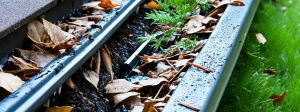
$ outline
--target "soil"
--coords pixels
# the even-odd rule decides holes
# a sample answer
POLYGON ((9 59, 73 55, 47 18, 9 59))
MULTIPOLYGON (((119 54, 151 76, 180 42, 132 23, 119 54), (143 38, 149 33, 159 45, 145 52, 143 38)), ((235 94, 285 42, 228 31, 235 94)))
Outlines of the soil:
MULTIPOLYGON (((76 112, 79 111, 98 111, 96 112, 122 111, 124 110, 122 106, 118 106, 114 111, 107 97, 108 97, 104 89, 105 85, 111 80, 109 75, 104 69, 103 65, 101 65, 99 80, 98 87, 99 91, 89 82, 85 79, 83 75, 82 70, 86 69, 91 70, 95 69, 90 67, 91 58, 71 77, 78 89, 74 90, 69 87, 65 84, 62 85, 61 93, 55 95, 51 97, 50 106, 70 106, 74 107, 72 111, 76 112)), ((134 13, 126 20, 110 38, 106 43, 105 43, 110 52, 113 64, 113 70, 115 74, 115 78, 124 77, 123 72, 119 71, 124 63, 139 46, 136 40, 136 37, 142 36, 146 34, 150 34, 155 31, 155 26, 151 24, 154 21, 144 19, 145 15, 145 10, 141 9, 138 14, 134 13)))

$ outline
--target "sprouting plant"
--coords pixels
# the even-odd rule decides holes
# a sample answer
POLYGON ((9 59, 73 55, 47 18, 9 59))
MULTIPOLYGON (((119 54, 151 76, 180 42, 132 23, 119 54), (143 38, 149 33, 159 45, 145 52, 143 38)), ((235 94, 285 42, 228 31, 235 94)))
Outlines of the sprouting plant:
POLYGON ((188 39, 182 41, 176 42, 175 43, 176 46, 181 52, 192 49, 195 49, 197 41, 196 39, 199 38, 195 35, 190 36, 188 39), (180 50, 181 47, 183 50, 180 50))
POLYGON ((199 4, 200 5, 203 12, 207 12, 208 10, 211 6, 208 2, 210 1, 208 0, 196 0, 197 4, 199 4))

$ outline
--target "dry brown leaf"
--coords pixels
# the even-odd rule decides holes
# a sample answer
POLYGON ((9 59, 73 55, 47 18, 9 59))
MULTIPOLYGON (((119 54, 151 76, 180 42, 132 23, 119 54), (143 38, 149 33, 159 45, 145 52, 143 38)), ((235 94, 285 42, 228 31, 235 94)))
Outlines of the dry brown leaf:
POLYGON ((157 108, 158 107, 163 107, 167 104, 165 103, 160 102, 156 103, 152 106, 155 107, 157 108))
POLYGON ((61 28, 51 23, 44 19, 42 19, 44 24, 44 26, 47 32, 50 36, 51 39, 55 45, 56 45, 67 42, 68 41, 72 39, 73 38, 75 38, 75 36, 62 30, 61 29, 61 28))
POLYGON ((49 36, 45 30, 44 25, 38 21, 36 20, 32 20, 34 21, 29 22, 27 26, 27 36, 35 43, 40 44, 38 43, 43 43, 46 38, 49 38, 49 36))
POLYGON ((68 106, 59 107, 57 106, 53 106, 55 107, 50 107, 45 110, 45 112, 71 112, 73 108, 74 107, 68 106))
POLYGON ((144 108, 142 112, 148 112, 153 105, 154 105, 155 101, 156 100, 151 99, 150 100, 146 100, 144 103, 144 108))
POLYGON ((112 69, 112 62, 110 54, 105 44, 103 45, 102 45, 100 49, 101 53, 101 59, 103 62, 104 67, 106 71, 111 76, 111 80, 113 80, 114 74, 113 70, 112 69))
POLYGON ((131 109, 135 106, 140 106, 144 105, 142 104, 140 96, 132 96, 126 99, 121 102, 127 109, 131 109))
POLYGON ((267 73, 273 75, 271 74, 276 74, 276 70, 274 69, 267 69, 265 67, 263 73, 267 73))
POLYGON ((246 5, 242 2, 240 1, 234 1, 229 4, 231 5, 244 6, 246 5))
POLYGON ((137 96, 140 94, 137 92, 128 92, 126 93, 116 94, 112 96, 114 98, 112 98, 114 102, 114 106, 113 107, 117 106, 116 105, 124 100, 125 100, 130 97, 133 96, 137 96))
POLYGON ((118 5, 113 4, 110 0, 99 0, 102 2, 98 5, 101 7, 108 9, 112 9, 118 5))
POLYGON ((186 31, 187 34, 192 34, 200 31, 204 31, 205 30, 205 26, 202 25, 202 20, 206 18, 205 17, 200 15, 193 15, 195 16, 191 16, 190 19, 190 20, 185 27, 182 28, 183 31, 186 31))
POLYGON ((184 60, 180 60, 178 61, 174 64, 176 68, 179 68, 187 64, 187 62, 191 61, 192 60, 194 59, 182 59, 184 60))
POLYGON ((280 106, 281 104, 281 103, 285 96, 287 92, 286 91, 284 92, 280 95, 276 95, 274 94, 270 97, 272 98, 266 101, 266 102, 273 101, 273 103, 276 107, 278 103, 280 106))
POLYGON ((32 61, 37 63, 37 66, 42 68, 44 67, 58 56, 59 56, 59 54, 55 54, 47 52, 42 52, 34 51, 26 50, 18 49, 17 47, 17 50, 19 54, 23 59, 32 61))
POLYGON ((97 84, 98 86, 99 78, 99 74, 95 73, 94 71, 88 70, 84 70, 83 73, 84 77, 92 84, 93 84, 96 89, 98 89, 97 84))
POLYGON ((96 61, 95 71, 98 75, 100 72, 101 58, 100 50, 97 50, 96 61))
POLYGON ((172 70, 171 70, 164 72, 158 75, 161 77, 164 77, 169 80, 173 77, 174 73, 172 70))
POLYGON ((68 32, 74 35, 77 39, 82 37, 89 28, 90 30, 90 27, 88 27, 76 26, 75 29, 71 29, 70 31, 70 28, 68 32))
POLYGON ((91 1, 93 2, 89 2, 84 4, 79 7, 80 10, 86 10, 90 8, 98 10, 103 10, 104 12, 105 8, 99 6, 99 4, 102 2, 98 1, 91 1))
POLYGON ((167 79, 163 78, 150 78, 148 79, 139 81, 139 84, 142 86, 155 86, 168 81, 167 79))
POLYGON ((92 27, 90 26, 95 24, 95 22, 93 21, 88 21, 88 18, 83 18, 76 20, 73 22, 68 22, 68 24, 76 25, 80 26, 84 26, 90 28, 92 27))
POLYGON ((145 106, 135 106, 128 112, 142 112, 144 107, 145 106))
POLYGON ((256 37, 259 42, 260 43, 264 44, 266 41, 265 37, 260 33, 259 33, 255 35, 257 36, 256 37))
POLYGON ((154 71, 158 74, 162 72, 166 71, 170 68, 172 67, 168 65, 167 65, 163 62, 159 62, 161 63, 158 63, 156 67, 156 71, 154 71))
POLYGON ((8 96, 8 95, 16 90, 24 84, 25 82, 23 81, 18 77, 12 74, 1 72, 0 73, 0 88, 1 92, 0 95, 0 99, 2 99, 8 96))
POLYGON ((156 108, 152 107, 151 107, 148 112, 158 112, 158 110, 156 108))
POLYGON ((30 48, 31 50, 40 52, 44 52, 45 50, 39 46, 35 45, 37 44, 32 44, 30 48))
POLYGON ((223 13, 227 7, 228 1, 224 1, 223 3, 223 1, 219 3, 217 7, 216 5, 216 8, 207 13, 208 14, 204 16, 208 17, 214 17, 218 15, 219 13, 223 13))
POLYGON ((152 1, 148 3, 143 6, 143 8, 149 9, 153 9, 160 10, 162 9, 156 2, 152 1))
POLYGON ((74 18, 77 20, 82 20, 95 21, 99 21, 103 19, 103 15, 89 15, 91 16, 86 16, 74 18))
POLYGON ((106 93, 122 93, 127 92, 133 89, 134 88, 132 83, 129 82, 124 79, 118 79, 116 80, 112 81, 114 82, 109 82, 105 87, 106 93))
POLYGON ((77 88, 75 84, 73 82, 71 78, 68 78, 66 82, 67 85, 71 88, 75 90, 77 90, 77 88))

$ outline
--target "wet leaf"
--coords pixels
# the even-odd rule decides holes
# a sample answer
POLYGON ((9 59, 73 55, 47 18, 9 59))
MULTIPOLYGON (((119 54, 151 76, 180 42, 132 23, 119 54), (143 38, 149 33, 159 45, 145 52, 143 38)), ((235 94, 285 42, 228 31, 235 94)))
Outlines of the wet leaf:
POLYGON ((42 68, 44 67, 58 56, 59 56, 59 54, 55 54, 47 52, 43 52, 33 51, 27 50, 17 49, 18 52, 23 59, 32 61, 37 63, 37 66, 42 68))
POLYGON ((109 9, 112 9, 118 5, 113 4, 110 0, 101 0, 101 3, 98 5, 101 7, 109 9))
POLYGON ((36 20, 32 20, 34 21, 29 22, 27 26, 27 35, 33 42, 38 44, 39 43, 43 43, 46 38, 49 38, 49 36, 45 30, 44 25, 38 21, 36 20))
POLYGON ((44 24, 44 26, 47 32, 50 36, 51 39, 55 45, 56 45, 67 42, 68 41, 73 38, 75 38, 75 36, 62 30, 61 29, 61 28, 51 23, 44 19, 42 19, 44 24))
POLYGON ((246 5, 242 2, 240 1, 234 1, 230 3, 231 5, 244 6, 246 5))
POLYGON ((123 101, 124 100, 125 100, 130 97, 133 96, 137 96, 140 94, 137 92, 129 92, 125 93, 117 94, 113 95, 114 107, 119 103, 123 101))
POLYGON ((154 9, 159 10, 163 9, 158 5, 157 4, 157 3, 153 1, 152 1, 148 3, 143 6, 143 8, 150 9, 154 9))
POLYGON ((0 99, 2 99, 8 96, 8 95, 16 90, 24 84, 25 82, 23 81, 18 77, 12 74, 1 72, 0 73, 0 88, 1 92, 0 95, 0 99))
POLYGON ((74 107, 68 106, 59 107, 57 106, 53 106, 55 107, 50 107, 45 110, 45 112, 71 112, 73 108, 74 107))
POLYGON ((105 44, 103 45, 102 45, 100 49, 101 55, 101 59, 103 62, 104 67, 106 71, 111 76, 111 80, 113 80, 114 74, 112 68, 112 62, 110 54, 105 44))
POLYGON ((94 71, 88 70, 84 70, 83 73, 84 77, 92 84, 93 84, 96 89, 98 89, 97 84, 98 86, 99 78, 99 74, 95 73, 94 71))
POLYGON ((260 43, 264 44, 266 41, 265 37, 260 33, 259 33, 255 35, 257 36, 256 37, 259 42, 260 43))
POLYGON ((276 70, 274 69, 267 69, 265 67, 263 73, 274 74, 276 74, 276 70))
POLYGON ((116 80, 112 81, 114 82, 109 82, 105 87, 106 93, 122 93, 127 92, 133 89, 134 88, 132 83, 129 82, 124 79, 118 79, 116 80))
POLYGON ((148 79, 139 81, 139 84, 142 86, 155 86, 168 81, 167 79, 163 78, 150 78, 148 79))
POLYGON ((276 95, 274 94, 270 97, 272 98, 266 101, 266 102, 273 101, 273 103, 276 107, 278 103, 280 106, 281 104, 281 103, 285 96, 287 92, 286 91, 284 92, 280 95, 276 95))

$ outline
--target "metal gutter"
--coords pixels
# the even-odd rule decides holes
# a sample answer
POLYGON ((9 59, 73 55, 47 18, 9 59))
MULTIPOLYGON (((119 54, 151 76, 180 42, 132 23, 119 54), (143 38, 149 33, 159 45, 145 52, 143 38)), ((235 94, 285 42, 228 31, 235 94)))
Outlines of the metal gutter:
POLYGON ((106 16, 105 16, 103 20, 96 23, 96 24, 101 25, 103 29, 99 31, 99 33, 97 29, 92 29, 88 31, 94 37, 94 41, 83 37, 78 41, 83 44, 75 46, 67 52, 63 54, 49 64, 40 71, 40 73, 33 77, 28 81, 20 88, 14 92, 6 98, 0 102, 0 112, 25 111, 34 111, 38 109, 53 93, 55 91, 84 63, 87 59, 99 49, 101 45, 105 43, 105 42, 117 29, 135 10, 145 0, 122 0, 122 7, 118 9, 114 9, 106 16))
POLYGON ((193 63, 209 68, 213 71, 208 74, 202 70, 195 67, 190 67, 167 103, 163 111, 164 112, 193 112, 195 111, 180 105, 176 100, 183 101, 195 107, 200 108, 202 112, 213 112, 217 110, 217 108, 232 72, 238 58, 246 36, 256 10, 260 0, 240 0, 245 3, 245 6, 237 6, 229 5, 219 21, 216 27, 212 33, 206 44, 193 63))

